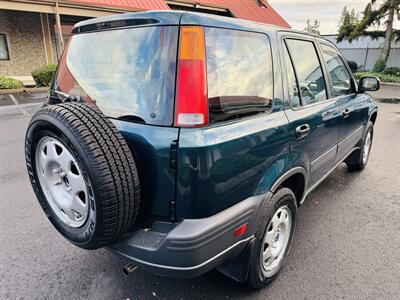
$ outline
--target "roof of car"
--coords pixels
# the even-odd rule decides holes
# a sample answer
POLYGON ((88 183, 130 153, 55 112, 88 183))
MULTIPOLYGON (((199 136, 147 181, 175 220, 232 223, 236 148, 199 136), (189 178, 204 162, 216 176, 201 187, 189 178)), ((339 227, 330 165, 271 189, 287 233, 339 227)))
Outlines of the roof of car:
POLYGON ((108 29, 111 22, 120 23, 116 27, 140 26, 153 24, 156 25, 195 25, 208 26, 233 29, 269 33, 274 33, 278 31, 282 31, 315 37, 325 41, 336 47, 334 43, 323 37, 312 34, 306 32, 284 27, 234 18, 220 16, 216 15, 185 11, 174 11, 158 10, 156 11, 150 11, 130 13, 111 15, 82 21, 74 25, 73 33, 88 31, 95 31, 108 29), (100 25, 105 25, 104 28, 100 25))
MULTIPOLYGON (((183 11, 169 11, 162 10, 158 11, 151 11, 119 14, 107 16, 86 20, 75 24, 73 33, 90 30, 83 30, 83 28, 91 28, 90 31, 95 30, 102 30, 101 25, 109 25, 104 27, 104 29, 109 28, 112 23, 120 22, 121 24, 126 23, 131 23, 136 20, 146 24, 169 25, 194 25, 211 26, 236 29, 266 31, 288 30, 292 31, 290 28, 273 25, 234 18, 202 13, 183 11)), ((123 27, 120 24, 119 27, 123 27)))
MULTIPOLYGON (((180 0, 174 4, 183 5, 203 6, 209 8, 219 8, 224 10, 228 10, 230 14, 237 18, 270 24, 273 24, 290 28, 290 26, 283 17, 278 14, 268 2, 267 0, 257 0, 259 1, 251 0, 180 0)), ((105 6, 109 6, 117 8, 140 11, 147 10, 171 10, 165 0, 71 0, 69 1, 85 4, 105 6)))
POLYGON ((316 37, 333 45, 335 44, 323 37, 312 34, 306 32, 284 27, 251 21, 240 19, 209 14, 185 11, 174 11, 158 10, 156 11, 150 11, 129 13, 119 14, 90 19, 75 24, 73 31, 73 33, 108 29, 113 22, 117 24, 115 27, 119 27, 140 26, 153 24, 156 25, 196 25, 234 29, 270 33, 281 31, 316 37))

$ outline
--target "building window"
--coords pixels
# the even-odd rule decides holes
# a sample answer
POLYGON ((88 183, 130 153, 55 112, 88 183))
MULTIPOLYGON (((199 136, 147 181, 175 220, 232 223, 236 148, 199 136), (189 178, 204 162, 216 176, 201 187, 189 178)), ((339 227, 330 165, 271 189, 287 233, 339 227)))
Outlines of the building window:
POLYGON ((6 35, 4 34, 0 34, 0 60, 9 60, 9 54, 7 42, 6 35))

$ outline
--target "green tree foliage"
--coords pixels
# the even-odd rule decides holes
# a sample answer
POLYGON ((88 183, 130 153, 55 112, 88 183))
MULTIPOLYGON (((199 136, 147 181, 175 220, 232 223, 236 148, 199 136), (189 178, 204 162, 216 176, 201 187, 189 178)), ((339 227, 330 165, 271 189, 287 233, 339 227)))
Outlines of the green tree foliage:
POLYGON ((386 62, 381 58, 379 58, 375 63, 373 67, 373 71, 376 72, 380 72, 384 71, 384 70, 386 66, 386 62))
POLYGON ((348 64, 350 68, 353 73, 356 72, 357 72, 358 68, 358 66, 357 62, 353 61, 347 61, 348 64))
POLYGON ((320 35, 320 29, 319 31, 320 25, 320 23, 316 18, 312 23, 310 19, 307 19, 307 24, 303 31, 313 34, 318 35, 320 35))
POLYGON ((398 20, 400 20, 400 0, 369 0, 371 1, 367 4, 361 17, 356 14, 354 10, 350 10, 345 6, 343 10, 339 25, 339 31, 337 39, 337 43, 345 40, 352 41, 363 35, 371 37, 375 39, 379 37, 384 37, 385 41, 383 46, 381 55, 378 61, 380 69, 382 66, 382 61, 386 64, 390 52, 391 42, 393 39, 400 40, 400 30, 394 29, 393 26, 395 14, 398 20), (371 27, 377 27, 384 24, 384 30, 370 30, 371 27))

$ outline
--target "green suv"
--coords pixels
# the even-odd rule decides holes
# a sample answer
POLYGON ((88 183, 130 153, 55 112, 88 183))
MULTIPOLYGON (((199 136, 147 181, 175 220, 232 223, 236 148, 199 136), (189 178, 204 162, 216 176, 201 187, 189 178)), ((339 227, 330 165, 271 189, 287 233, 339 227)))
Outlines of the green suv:
POLYGON ((376 77, 363 77, 357 83, 343 57, 334 45, 322 38, 291 30, 229 18, 186 12, 164 12, 126 14, 87 20, 77 24, 60 60, 51 88, 48 103, 31 119, 26 136, 26 161, 31 183, 42 208, 53 225, 69 242, 86 249, 106 248, 132 261, 125 269, 128 274, 138 266, 158 274, 177 277, 195 277, 215 268, 234 279, 256 288, 266 285, 278 275, 288 254, 295 230, 297 209, 309 193, 341 163, 345 162, 351 170, 362 170, 367 164, 373 137, 373 127, 377 117, 377 107, 366 92, 378 90, 380 83, 376 77))

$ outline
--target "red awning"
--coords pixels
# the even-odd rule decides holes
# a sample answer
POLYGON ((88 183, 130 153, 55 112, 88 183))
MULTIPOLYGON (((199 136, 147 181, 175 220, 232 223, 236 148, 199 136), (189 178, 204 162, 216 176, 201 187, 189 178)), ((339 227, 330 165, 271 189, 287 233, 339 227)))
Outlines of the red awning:
POLYGON ((290 25, 268 4, 266 0, 256 1, 258 0, 181 0, 181 2, 195 3, 200 5, 213 6, 227 9, 237 18, 253 21, 271 24, 284 27, 290 27, 290 25))
POLYGON ((75 2, 83 4, 95 5, 96 6, 105 6, 119 8, 135 10, 165 10, 169 8, 164 0, 70 0, 71 2, 75 2))
MULTIPOLYGON (((183 2, 227 9, 237 18, 280 26, 285 27, 291 27, 268 3, 267 0, 259 0, 261 1, 253 0, 174 0, 177 2, 183 2)), ((127 9, 130 10, 168 10, 169 8, 167 4, 164 0, 69 0, 72 2, 97 6, 104 6, 127 9)))

